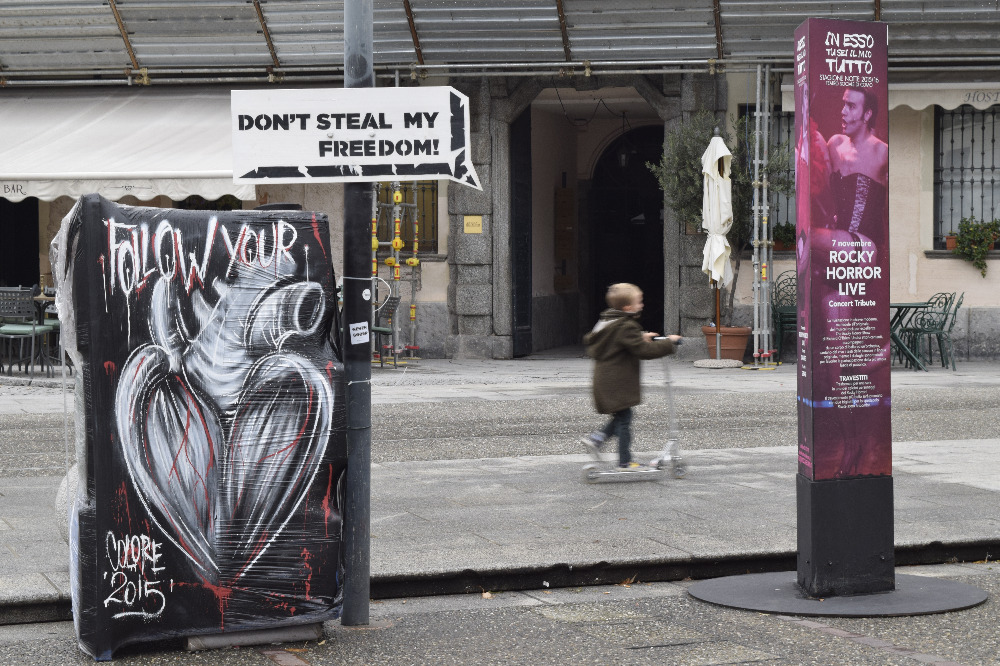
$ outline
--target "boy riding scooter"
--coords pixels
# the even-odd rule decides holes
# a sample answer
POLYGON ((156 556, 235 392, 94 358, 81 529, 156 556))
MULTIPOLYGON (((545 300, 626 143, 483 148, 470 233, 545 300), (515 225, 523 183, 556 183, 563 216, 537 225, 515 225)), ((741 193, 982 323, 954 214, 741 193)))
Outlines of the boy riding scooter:
POLYGON ((627 283, 619 283, 609 286, 606 296, 608 309, 604 310, 594 327, 583 339, 589 356, 595 359, 593 382, 593 393, 596 411, 612 416, 605 426, 584 436, 581 441, 597 457, 612 436, 618 437, 618 471, 640 471, 657 469, 643 466, 631 459, 631 436, 632 408, 641 403, 641 360, 658 358, 674 353, 675 344, 679 344, 682 336, 674 335, 658 338, 656 333, 643 331, 638 319, 643 307, 643 293, 637 286, 627 283))

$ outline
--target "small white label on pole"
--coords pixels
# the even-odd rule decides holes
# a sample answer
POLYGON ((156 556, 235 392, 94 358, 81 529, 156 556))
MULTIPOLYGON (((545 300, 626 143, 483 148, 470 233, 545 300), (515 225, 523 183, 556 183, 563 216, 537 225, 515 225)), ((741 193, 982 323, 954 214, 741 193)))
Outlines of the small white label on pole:
POLYGON ((362 293, 362 299, 366 301, 370 301, 371 297, 371 290, 369 289, 364 289, 362 293))
POLYGON ((368 343, 370 340, 368 322, 362 322, 350 324, 349 328, 350 332, 351 344, 357 344, 368 343))

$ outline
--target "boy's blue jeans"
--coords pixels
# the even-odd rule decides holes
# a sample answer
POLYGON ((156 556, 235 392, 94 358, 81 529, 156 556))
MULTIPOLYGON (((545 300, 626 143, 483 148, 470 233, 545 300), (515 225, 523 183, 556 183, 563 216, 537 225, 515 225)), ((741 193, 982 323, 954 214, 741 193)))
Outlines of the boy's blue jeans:
POLYGON ((614 413, 611 420, 607 423, 603 429, 604 434, 609 438, 615 435, 618 439, 619 461, 619 466, 627 466, 631 461, 631 454, 630 450, 631 436, 632 408, 628 408, 614 413))

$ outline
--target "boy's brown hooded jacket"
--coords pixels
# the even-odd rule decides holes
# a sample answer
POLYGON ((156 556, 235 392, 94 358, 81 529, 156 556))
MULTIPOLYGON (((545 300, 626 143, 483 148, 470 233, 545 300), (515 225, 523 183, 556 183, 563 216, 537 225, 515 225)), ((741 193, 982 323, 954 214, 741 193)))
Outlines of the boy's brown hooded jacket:
POLYGON ((611 414, 641 403, 640 376, 640 360, 660 358, 674 352, 674 345, 669 339, 645 341, 636 314, 608 308, 601 315, 594 327, 583 339, 588 355, 596 360, 593 381, 593 394, 597 411, 602 414, 611 414))

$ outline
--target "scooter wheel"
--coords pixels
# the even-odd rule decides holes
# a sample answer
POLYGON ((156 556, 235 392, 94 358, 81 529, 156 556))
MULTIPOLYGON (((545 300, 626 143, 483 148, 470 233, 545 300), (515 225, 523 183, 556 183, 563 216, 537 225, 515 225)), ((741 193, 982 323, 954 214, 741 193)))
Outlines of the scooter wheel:
POLYGON ((673 466, 672 472, 674 477, 678 479, 682 478, 687 475, 687 470, 686 466, 681 463, 678 463, 673 466))
POLYGON ((583 480, 588 483, 595 483, 599 477, 598 470, 596 465, 588 465, 583 468, 583 480))

